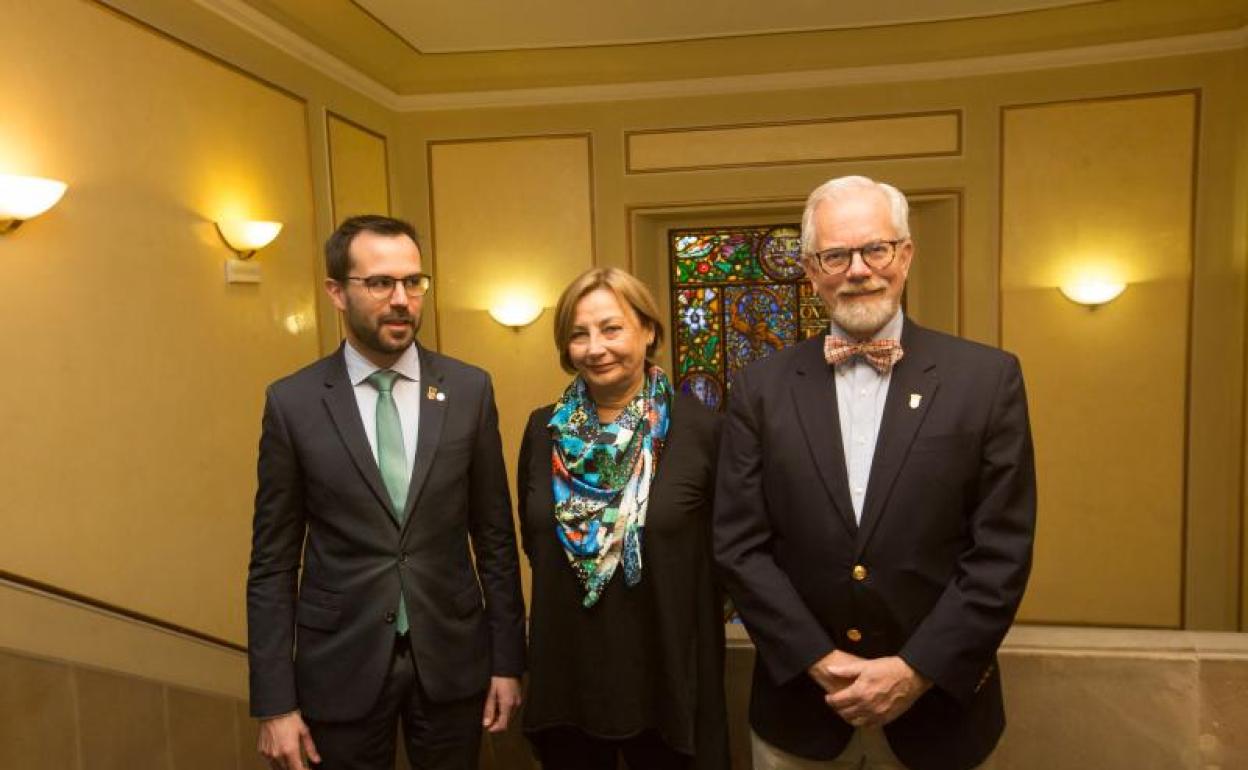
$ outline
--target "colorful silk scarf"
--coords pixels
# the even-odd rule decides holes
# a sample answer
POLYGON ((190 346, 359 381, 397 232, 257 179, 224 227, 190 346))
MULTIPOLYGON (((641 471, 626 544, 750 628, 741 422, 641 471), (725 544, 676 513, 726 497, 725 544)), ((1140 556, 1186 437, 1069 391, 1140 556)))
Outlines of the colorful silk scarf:
POLYGON ((552 460, 556 534, 585 593, 582 603, 586 609, 595 605, 622 560, 626 584, 631 587, 640 581, 642 565, 641 545, 652 479, 667 435, 673 387, 661 368, 650 366, 642 388, 610 425, 600 425, 596 408, 581 377, 575 378, 556 405, 548 426, 553 442, 552 460))

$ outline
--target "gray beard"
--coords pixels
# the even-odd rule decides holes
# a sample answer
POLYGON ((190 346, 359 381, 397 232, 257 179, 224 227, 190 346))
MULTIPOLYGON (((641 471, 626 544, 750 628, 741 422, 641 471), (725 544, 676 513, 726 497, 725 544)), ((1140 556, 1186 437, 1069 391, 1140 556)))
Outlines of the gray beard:
POLYGON ((853 336, 864 339, 873 335, 892 319, 899 309, 898 299, 890 297, 883 297, 877 300, 868 302, 839 302, 831 309, 830 314, 834 322, 844 331, 853 336))

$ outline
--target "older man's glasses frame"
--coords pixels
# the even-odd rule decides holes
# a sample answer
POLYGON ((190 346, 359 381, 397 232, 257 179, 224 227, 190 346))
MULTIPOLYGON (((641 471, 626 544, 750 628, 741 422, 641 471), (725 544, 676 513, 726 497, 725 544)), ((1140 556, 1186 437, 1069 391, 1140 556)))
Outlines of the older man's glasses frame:
POLYGON ((853 257, 856 253, 861 256, 865 264, 873 271, 879 271, 887 268, 895 258, 898 245, 908 239, 898 239, 873 241, 856 247, 828 249, 810 254, 808 258, 812 261, 824 272, 830 275, 837 275, 847 272, 852 264, 853 257))

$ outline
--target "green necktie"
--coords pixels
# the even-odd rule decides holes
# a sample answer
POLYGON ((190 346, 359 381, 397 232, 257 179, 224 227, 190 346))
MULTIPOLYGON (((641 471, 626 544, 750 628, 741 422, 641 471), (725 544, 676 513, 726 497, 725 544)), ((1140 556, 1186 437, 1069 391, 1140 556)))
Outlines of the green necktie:
MULTIPOLYGON (((409 479, 407 468, 407 461, 398 409, 392 393, 398 373, 392 370, 379 370, 368 376, 367 381, 376 388, 379 393, 376 408, 376 438, 378 467, 392 504, 392 514, 401 528, 404 521, 409 479)), ((401 595, 396 620, 396 632, 402 634, 408 632, 409 626, 405 605, 401 595)))

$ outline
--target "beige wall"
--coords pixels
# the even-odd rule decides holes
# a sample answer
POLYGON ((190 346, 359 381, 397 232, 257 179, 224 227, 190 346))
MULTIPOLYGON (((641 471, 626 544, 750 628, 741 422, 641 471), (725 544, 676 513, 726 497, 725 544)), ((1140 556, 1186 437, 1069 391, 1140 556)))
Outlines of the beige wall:
MULTIPOLYGON (((392 131, 393 114, 257 41, 195 4, 131 1, 50 0, 12 10, 0 32, 0 59, 14 75, 6 89, 12 105, 0 123, 0 172, 61 177, 71 186, 59 206, 0 241, 10 280, 0 352, 9 363, 0 392, 2 502, 0 511, 0 597, 0 645, 238 696, 245 693, 245 660, 231 645, 245 644, 242 596, 249 541, 259 415, 266 383, 309 362, 338 339, 334 319, 322 298, 320 245, 332 227, 327 111, 379 133, 392 131), (264 276, 260 285, 226 285, 222 268, 229 253, 212 222, 235 216, 279 219, 286 225, 280 237, 256 257, 264 276), (56 598, 58 591, 117 608, 120 616, 56 598), (188 629, 201 639, 157 629, 137 616, 188 629)), ((364 196, 391 176, 384 150, 354 194, 364 196)))
POLYGON ((170 43, 106 11, 72 0, 54 0, 24 9, 0 29, 0 50, 20 63, 21 76, 7 90, 22 109, 7 111, 0 160, 8 169, 65 179, 71 187, 62 205, 3 241, 13 287, 1 313, 6 332, 0 356, 18 366, 0 384, 4 425, 0 455, 21 460, 3 465, 0 562, 9 571, 231 640, 245 637, 239 604, 246 561, 256 428, 265 383, 315 357, 315 232, 304 102, 170 43), (283 221, 282 236, 257 257, 265 277, 260 285, 226 285, 222 266, 230 253, 214 231, 214 221, 236 217, 283 221), (103 68, 90 51, 126 51, 103 68), (49 57, 50 49, 78 54, 49 57))
POLYGON ((329 160, 333 219, 336 223, 352 216, 364 214, 389 214, 391 210, 388 177, 388 144, 387 137, 330 112, 327 116, 327 140, 329 160))
MULTIPOLYGON (((576 275, 593 265, 592 152, 589 135, 437 143, 429 147, 429 190, 433 202, 431 227, 440 350, 485 368, 493 377, 510 480, 514 487, 516 456, 527 416, 533 408, 554 401, 567 383, 553 344, 553 308, 563 287, 576 275), (514 297, 527 299, 545 308, 537 320, 521 330, 503 327, 488 315, 489 308, 514 297)), ((527 584, 527 562, 522 565, 527 584)))
POLYGON ((1027 620, 1177 628, 1182 622, 1184 478, 1194 142, 1198 100, 1191 92, 1172 95, 1058 103, 1003 111, 1002 345, 1018 354, 1026 368, 1044 517, 1038 532, 1031 588, 1019 616, 1027 620), (1114 302, 1094 310, 1067 300, 1055 288, 1080 277, 1127 282, 1129 288, 1114 302))
MULTIPOLYGON (((929 82, 757 94, 627 101, 600 104, 417 113, 403 116, 400 143, 409 147, 490 137, 589 132, 593 138, 593 205, 598 263, 630 267, 659 291, 666 289, 666 228, 700 224, 789 221, 810 189, 832 175, 863 173, 888 180, 911 192, 948 191, 960 196, 955 262, 961 272, 934 292, 928 303, 947 325, 950 306, 963 336, 999 345, 1003 307, 1000 294, 1002 109, 1011 106, 1179 91, 1200 92, 1199 167, 1192 172, 1196 199, 1191 329, 1180 326, 1170 349, 1190 355, 1190 376, 1173 380, 1167 430, 1188 436, 1164 461, 1171 472, 1166 498, 1156 501, 1166 535, 1158 547, 1170 555, 1166 563, 1132 565, 1133 552, 1100 553, 1086 569, 1111 598, 1091 614, 1084 610, 1084 585, 1044 579, 1075 556, 1044 547, 1034 600, 1055 611, 1043 619, 1065 622, 1122 623, 1130 620, 1109 610, 1115 598, 1140 590, 1123 578, 1150 570, 1163 571, 1167 593, 1154 597, 1166 610, 1143 621, 1197 628, 1232 629, 1239 625, 1244 316, 1243 259, 1232 250, 1233 235, 1246 213, 1231 206, 1237 170, 1225 160, 1236 153, 1245 106, 1240 93, 1244 52, 1234 52, 929 82), (631 133, 704 126, 728 127, 960 110, 961 153, 947 157, 799 163, 639 174, 627 172, 627 138, 631 133)), ((1070 525, 1071 512, 1052 508, 1100 488, 1093 479, 1070 479, 1041 465, 1042 484, 1063 486, 1041 500, 1041 529, 1070 525)), ((401 183, 415 218, 440 202, 426 188, 427 163, 404 164, 401 183)), ((1100 405, 1106 425, 1129 426, 1139 402, 1114 399, 1100 405)), ((1050 339, 1022 360, 1025 372, 1043 363, 1029 358, 1056 355, 1058 339, 1050 339)), ((501 411, 512 436, 532 403, 501 411)), ((1106 438, 1105 452, 1132 441, 1132 431, 1115 428, 1106 438)), ((1046 443, 1056 447, 1080 438, 1045 426, 1046 443)), ((1137 346, 1151 330, 1133 324, 1121 330, 1137 346)), ((1059 238, 1063 225, 1049 216, 1042 226, 1045 238, 1059 238)), ((1129 468, 1117 483, 1133 483, 1129 468)), ((1031 219, 1025 208, 1016 214, 1021 222, 1031 219)), ((1146 478, 1153 466, 1137 469, 1146 478)), ((1060 129, 1044 140, 1059 140, 1060 129)))

